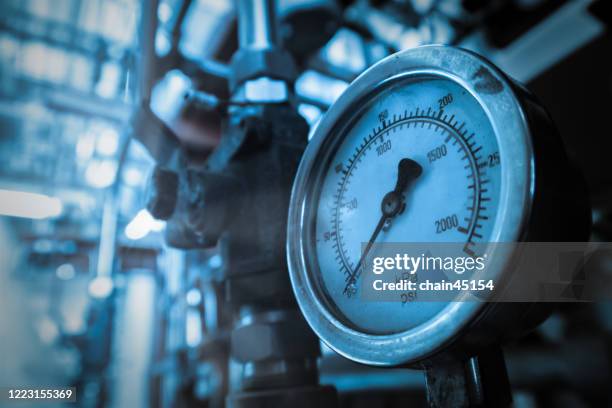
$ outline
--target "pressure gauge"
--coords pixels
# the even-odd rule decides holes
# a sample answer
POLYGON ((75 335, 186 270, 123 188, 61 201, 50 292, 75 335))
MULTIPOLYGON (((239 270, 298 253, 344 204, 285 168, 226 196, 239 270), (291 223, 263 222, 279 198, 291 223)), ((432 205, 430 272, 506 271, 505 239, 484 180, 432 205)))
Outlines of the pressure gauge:
MULTIPOLYGON (((428 46, 397 53, 374 65, 353 82, 316 126, 296 176, 289 213, 287 250, 291 280, 298 303, 309 324, 324 342, 341 354, 356 361, 376 365, 396 365, 418 362, 457 344, 477 346, 517 331, 534 322, 525 314, 533 305, 492 304, 481 302, 364 302, 359 295, 360 270, 364 245, 383 242, 458 242, 467 256, 473 256, 476 246, 490 242, 513 242, 527 239, 548 240, 584 240, 586 206, 577 192, 579 182, 567 163, 561 144, 546 114, 527 92, 489 62, 469 51, 443 46, 428 46), (576 219, 564 218, 563 229, 554 218, 563 211, 572 211, 576 219)), ((499 254, 492 264, 496 276, 502 277, 511 261, 509 254, 499 254)))

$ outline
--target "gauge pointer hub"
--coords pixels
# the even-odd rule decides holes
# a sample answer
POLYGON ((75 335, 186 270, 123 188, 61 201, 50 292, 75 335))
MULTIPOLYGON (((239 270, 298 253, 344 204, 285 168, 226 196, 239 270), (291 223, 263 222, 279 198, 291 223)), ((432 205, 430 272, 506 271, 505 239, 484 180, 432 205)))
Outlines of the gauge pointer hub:
POLYGON ((395 188, 384 196, 381 203, 381 207, 382 215, 363 252, 354 270, 349 276, 344 291, 345 295, 353 284, 354 284, 364 260, 382 230, 388 228, 391 220, 399 214, 402 213, 405 206, 405 198, 403 194, 407 189, 411 182, 417 179, 422 174, 422 168, 416 161, 406 158, 400 160, 398 167, 398 173, 395 188))

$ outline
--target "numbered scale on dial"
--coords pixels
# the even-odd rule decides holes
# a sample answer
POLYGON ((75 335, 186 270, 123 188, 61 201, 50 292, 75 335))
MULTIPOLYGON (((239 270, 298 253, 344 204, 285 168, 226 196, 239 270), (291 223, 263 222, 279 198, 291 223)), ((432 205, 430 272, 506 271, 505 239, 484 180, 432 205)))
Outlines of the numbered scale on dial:
MULTIPOLYGON (((288 260, 293 287, 300 307, 315 332, 336 351, 357 361, 379 365, 394 365, 419 361, 441 350, 487 321, 482 318, 497 319, 517 313, 517 307, 497 307, 494 314, 490 304, 475 302, 364 302, 360 295, 364 256, 374 243, 460 243, 465 256, 475 256, 476 248, 489 242, 510 242, 522 240, 542 229, 545 222, 533 218, 549 200, 557 202, 556 211, 572 207, 556 200, 554 179, 569 168, 553 126, 540 108, 524 90, 487 61, 472 53, 452 47, 428 46, 399 53, 380 62, 361 75, 329 110, 315 129, 297 174, 291 201, 288 229, 288 260), (551 151, 547 156, 541 152, 544 145, 551 151)), ((502 277, 510 261, 509 254, 502 254, 493 261, 494 276, 502 277)), ((519 330, 508 325, 500 330, 519 330)))

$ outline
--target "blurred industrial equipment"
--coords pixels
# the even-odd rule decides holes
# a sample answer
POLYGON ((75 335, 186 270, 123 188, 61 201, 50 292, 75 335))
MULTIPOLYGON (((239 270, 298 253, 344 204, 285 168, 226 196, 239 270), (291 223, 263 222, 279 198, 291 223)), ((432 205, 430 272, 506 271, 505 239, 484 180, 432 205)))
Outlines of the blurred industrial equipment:
MULTIPOLYGON (((425 376, 413 369, 376 369, 352 363, 318 342, 300 315, 290 290, 284 256, 286 213, 293 175, 313 126, 354 78, 374 63, 396 51, 433 43, 456 45, 479 52, 529 88, 549 110, 560 131, 566 150, 585 176, 593 211, 592 241, 612 241, 612 170, 609 158, 612 143, 607 119, 612 99, 612 75, 609 3, 603 0, 277 0, 5 0, 0 6, 0 271, 0 386, 32 385, 76 386, 79 407, 285 406, 425 406, 425 376)), ((612 306, 608 303, 565 304, 528 336, 504 347, 515 407, 612 406, 608 388, 612 380, 612 306)), ((596 261, 605 279, 612 277, 612 256, 603 253, 596 261)))

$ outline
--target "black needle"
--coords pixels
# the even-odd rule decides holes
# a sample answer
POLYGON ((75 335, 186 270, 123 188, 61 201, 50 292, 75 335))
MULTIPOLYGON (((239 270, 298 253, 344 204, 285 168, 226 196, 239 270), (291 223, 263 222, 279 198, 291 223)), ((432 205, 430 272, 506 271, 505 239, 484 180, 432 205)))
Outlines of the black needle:
POLYGON ((422 167, 416 162, 410 159, 405 158, 399 161, 397 179, 395 188, 384 196, 381 205, 382 215, 363 252, 354 270, 349 276, 345 287, 344 292, 346 294, 350 286, 355 282, 362 264, 380 232, 388 221, 400 213, 404 205, 404 198, 402 193, 406 190, 411 181, 415 180, 422 172, 422 167))

